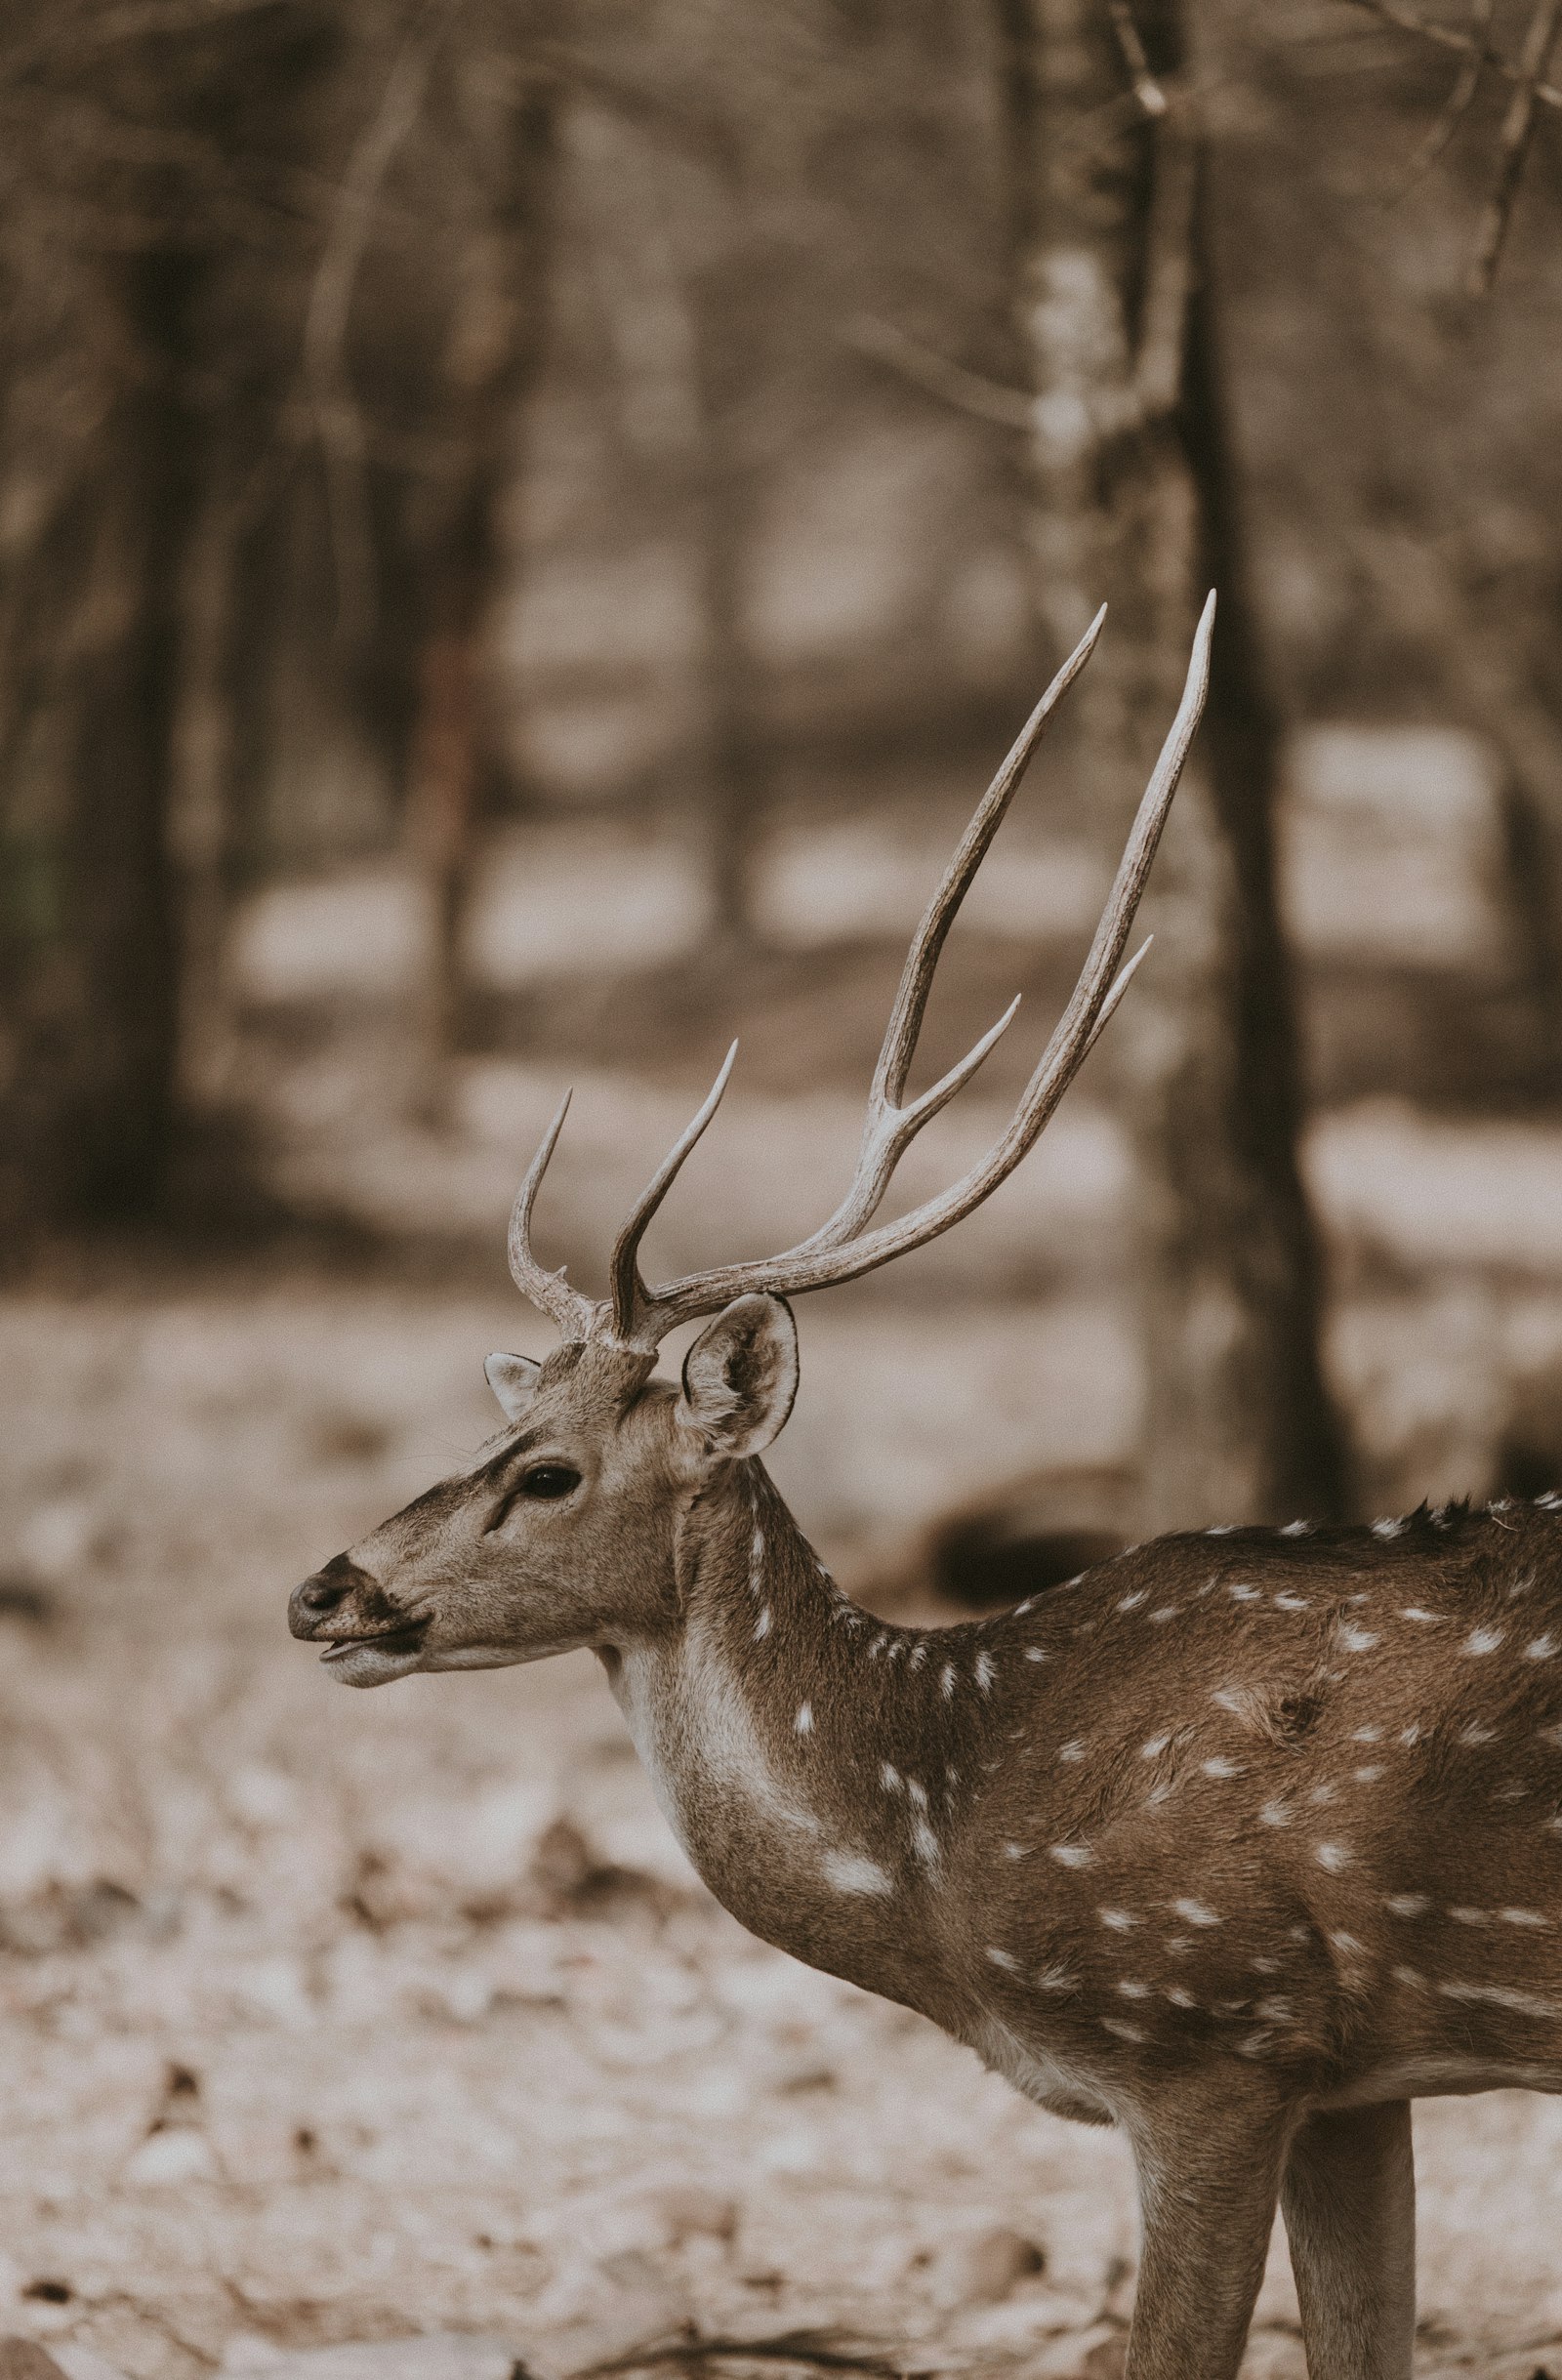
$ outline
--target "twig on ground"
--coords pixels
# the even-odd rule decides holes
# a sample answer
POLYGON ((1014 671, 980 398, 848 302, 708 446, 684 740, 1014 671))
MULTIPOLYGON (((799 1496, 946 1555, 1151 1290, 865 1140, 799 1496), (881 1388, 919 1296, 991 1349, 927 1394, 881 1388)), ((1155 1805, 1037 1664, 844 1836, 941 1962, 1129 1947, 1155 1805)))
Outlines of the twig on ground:
POLYGON ((681 2336, 653 2340, 579 2370, 571 2380, 608 2380, 609 2375, 658 2369, 697 2369, 714 2364, 752 2361, 801 2365, 819 2370, 859 2373, 871 2380, 934 2380, 939 2366, 897 2358, 869 2342, 852 2340, 846 2333, 802 2328, 749 2338, 681 2336))

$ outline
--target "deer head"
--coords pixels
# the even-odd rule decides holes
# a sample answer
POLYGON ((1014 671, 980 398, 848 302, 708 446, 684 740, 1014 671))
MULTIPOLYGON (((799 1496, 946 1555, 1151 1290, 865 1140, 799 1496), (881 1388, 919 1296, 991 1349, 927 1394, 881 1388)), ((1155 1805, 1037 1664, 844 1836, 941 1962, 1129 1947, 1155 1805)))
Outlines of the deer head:
POLYGON ((496 1353, 485 1368, 508 1423, 503 1439, 469 1471, 435 1487, 296 1589, 289 1613, 294 1635, 327 1644, 324 1657, 343 1683, 371 1687, 417 1670, 505 1665, 590 1645, 605 1651, 675 1625, 680 1604, 679 1518, 733 1462, 762 1453, 785 1423, 796 1392, 799 1361, 790 1297, 859 1276, 935 1238, 981 1205, 1028 1153, 1111 1015, 1149 945, 1123 965, 1123 952, 1205 699, 1214 597, 1199 623, 1180 707, 1149 781, 1076 988, 1003 1134, 962 1179, 895 1220, 875 1222, 900 1159, 916 1135, 971 1079, 1013 1019, 1019 1001, 930 1088, 908 1100, 905 1089, 938 959, 953 921, 1055 709, 1092 652, 1105 613, 1099 614, 1048 689, 987 791, 913 937, 872 1082, 856 1169, 844 1198, 818 1230, 783 1253, 647 1287, 637 1263, 643 1233, 718 1108, 734 1065, 735 1044, 707 1098, 637 1201, 611 1252, 609 1297, 596 1302, 536 1260, 530 1240, 534 1202, 570 1104, 566 1094, 533 1160, 514 1204, 508 1240, 512 1274, 526 1297, 557 1326, 562 1343, 544 1361, 496 1353), (653 1377, 657 1346, 673 1329, 713 1315, 686 1357, 679 1386, 653 1377))

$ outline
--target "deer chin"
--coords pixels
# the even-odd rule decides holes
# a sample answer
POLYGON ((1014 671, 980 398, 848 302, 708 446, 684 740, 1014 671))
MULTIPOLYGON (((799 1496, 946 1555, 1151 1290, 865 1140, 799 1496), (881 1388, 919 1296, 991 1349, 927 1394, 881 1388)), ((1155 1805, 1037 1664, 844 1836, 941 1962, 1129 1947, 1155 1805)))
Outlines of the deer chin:
POLYGON ((342 1639, 327 1645, 320 1655, 321 1664, 330 1668, 337 1682, 356 1688, 373 1688, 414 1673, 424 1665, 423 1644, 427 1624, 421 1621, 371 1636, 342 1639))

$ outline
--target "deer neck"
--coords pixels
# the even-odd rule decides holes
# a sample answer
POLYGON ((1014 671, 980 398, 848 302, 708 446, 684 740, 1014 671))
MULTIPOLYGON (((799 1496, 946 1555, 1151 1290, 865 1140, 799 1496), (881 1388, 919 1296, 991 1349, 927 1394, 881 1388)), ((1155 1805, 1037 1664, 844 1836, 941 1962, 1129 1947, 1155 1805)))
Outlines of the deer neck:
POLYGON ((955 1859, 956 1817, 984 1754, 967 1709, 956 1737, 938 1725, 940 1664, 930 1647, 969 1632, 898 1630, 851 1605, 831 1580, 758 1461, 734 1466, 682 1514, 676 1550, 679 1622, 663 1638, 606 1657, 609 1677, 665 1813, 704 1882, 747 1928, 807 1962, 952 2023, 960 1994, 957 1938, 943 1945, 945 1889, 955 1859))

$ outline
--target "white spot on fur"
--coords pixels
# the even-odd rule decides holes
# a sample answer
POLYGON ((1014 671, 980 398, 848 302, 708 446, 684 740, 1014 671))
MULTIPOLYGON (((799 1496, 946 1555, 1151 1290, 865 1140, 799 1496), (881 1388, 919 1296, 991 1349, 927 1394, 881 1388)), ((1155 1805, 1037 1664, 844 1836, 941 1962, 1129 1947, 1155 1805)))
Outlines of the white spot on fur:
POLYGON ((755 1641, 760 1641, 770 1632, 772 1618, 770 1609, 767 1605, 760 1614, 754 1632, 755 1641))
POLYGON ((1272 1598, 1277 1608, 1288 1611, 1300 1611, 1310 1608, 1310 1599, 1294 1594, 1277 1592, 1272 1598))
POLYGON ((1114 1931, 1125 1932, 1137 1927, 1142 1921, 1138 1915, 1122 1909, 1102 1908, 1098 1911, 1099 1919, 1103 1925, 1114 1931))
POLYGON ((1388 1518, 1381 1518, 1375 1521, 1372 1525, 1373 1534, 1381 1539, 1392 1539, 1403 1533, 1408 1524, 1404 1519, 1388 1518))
POLYGON ((1060 1763, 1069 1764, 1078 1764, 1086 1758, 1086 1746, 1080 1740, 1073 1740, 1060 1747, 1056 1756, 1060 1763))
POLYGON ((921 1668, 926 1659, 927 1647, 925 1641, 919 1641, 914 1647, 909 1659, 908 1667, 913 1670, 921 1668))
POLYGON ((1119 1980, 1116 1989, 1120 1995, 1134 1999, 1141 1999, 1149 1996, 1150 1987, 1141 1981, 1129 1979, 1119 1980))
POLYGON ((1427 1989, 1425 1977, 1418 1971, 1407 1965, 1396 1965, 1390 1970, 1394 1979, 1412 1989, 1423 1990, 1427 1989))
POLYGON ((1399 1616, 1409 1621, 1424 1624, 1436 1623, 1442 1616, 1418 1606, 1401 1607, 1399 1616))
POLYGON ((1490 1913, 1484 1908, 1460 1906, 1448 1908, 1447 1914, 1451 1920, 1465 1926, 1483 1926, 1490 1922, 1490 1913))
POLYGON ((887 1762, 881 1762, 880 1779, 883 1789, 893 1794, 901 1789, 902 1782, 899 1772, 893 1765, 887 1762))
POLYGON ((803 1702, 798 1708, 794 1724, 796 1732, 800 1735, 806 1735, 812 1732, 814 1723, 811 1703, 803 1702))
POLYGON ((1000 1948, 989 1946, 984 1953, 988 1960, 1007 1972, 1018 1972, 1018 1962, 1010 1953, 1000 1948))
POLYGON ((1487 2004, 1513 2012, 1537 2017, 1551 2018, 1562 2012, 1557 2003, 1528 1992, 1500 1985, 1486 1985, 1456 1982, 1443 1982, 1434 1987, 1440 1995, 1461 2002, 1487 2004))
POLYGON ((1008 1840, 1004 1843, 1003 1852, 1006 1859, 1016 1860, 1027 1856, 1033 1847, 1008 1840))
POLYGON ((1231 1585, 1228 1591, 1232 1600, 1239 1602, 1251 1601, 1258 1598, 1260 1590, 1255 1586, 1242 1581, 1231 1585))
POLYGON ((1330 1934, 1329 1939, 1333 1947, 1345 1956, 1350 1957, 1365 1955, 1365 1949, 1361 1942, 1347 1932, 1337 1931, 1330 1934))
POLYGON ((1099 2022, 1102 2029, 1127 2041, 1133 2043, 1142 2043, 1146 2037, 1142 2030, 1134 2025, 1112 2018, 1101 2018, 1099 2022))
POLYGON ((919 1818, 913 1826, 911 1837, 913 1850, 924 1863, 931 1865, 940 1858, 940 1848, 937 1837, 925 1819, 919 1818))
POLYGON ((1163 1624, 1178 1616, 1180 1606, 1169 1605, 1160 1608, 1148 1616, 1149 1624, 1163 1624))
POLYGON ((1314 1855, 1318 1864, 1330 1872, 1338 1872, 1350 1864, 1352 1854, 1349 1847, 1340 1843, 1327 1842, 1316 1845, 1314 1855))
POLYGON ((1167 1749, 1171 1743, 1171 1734, 1163 1733, 1147 1741, 1141 1747, 1141 1757, 1148 1759, 1157 1757, 1167 1749))
POLYGON ((1420 1893, 1404 1893, 1385 1896, 1384 1907, 1392 1914, 1398 1917, 1411 1919, 1425 1915, 1432 1906, 1429 1897, 1420 1893))
POLYGON ((1024 1649, 1024 1658, 1030 1662, 1040 1662, 1045 1661, 1048 1657, 1046 1650, 1042 1646, 1032 1645, 1024 1649))
POLYGON ((1541 1912, 1521 1908, 1505 1908, 1498 1912, 1500 1921, 1513 1926, 1534 1929, 1543 1929, 1548 1927, 1550 1921, 1541 1912))
POLYGON ((1181 1987, 1170 1987, 1165 1990, 1163 1996, 1172 2004, 1187 2010, 1195 2009, 1198 2004, 1194 1996, 1181 1987))
POLYGON ((1495 1740, 1496 1730, 1484 1722, 1470 1721, 1458 1731, 1457 1741, 1462 1747, 1473 1748, 1495 1740))
POLYGON ((1147 1599, 1149 1590, 1145 1587, 1126 1594, 1119 1599, 1116 1609, 1122 1613, 1129 1613, 1141 1606, 1147 1599))
POLYGON ((1500 1648, 1505 1639, 1501 1629, 1486 1626, 1474 1628, 1459 1648, 1460 1654, 1466 1657, 1478 1657, 1488 1655, 1500 1648))
POLYGON ((927 1807, 927 1795, 925 1789, 918 1780, 907 1778, 906 1783, 907 1794, 914 1807, 925 1811, 927 1807))
POLYGON ((1172 1910, 1186 1922, 1197 1927, 1205 1928, 1218 1926, 1221 1921, 1219 1915, 1201 1902, 1191 1899, 1178 1899, 1169 1904, 1172 1910))
POLYGON ((1555 1655, 1557 1648, 1556 1641, 1548 1634, 1543 1634, 1528 1644, 1525 1648, 1525 1658, 1532 1661, 1547 1660, 1555 1655))
POLYGON ((892 1878, 879 1864, 862 1855, 832 1849, 823 1855, 821 1866, 826 1879, 840 1894, 877 1896, 890 1894, 893 1890, 892 1878))
POLYGON ((1350 1741, 1363 1744, 1376 1744, 1381 1741, 1383 1730, 1374 1723, 1360 1727, 1351 1733, 1350 1741))
POLYGON ((1353 1781, 1362 1785, 1370 1785, 1378 1781, 1385 1774, 1384 1765, 1377 1763, 1364 1765, 1355 1769, 1352 1773, 1353 1781))
POLYGON ((1296 1520, 1282 1527, 1279 1534, 1289 1537, 1297 1537, 1308 1533, 1312 1525, 1307 1520, 1296 1520))
POLYGON ((1089 1847, 1078 1844, 1058 1844, 1050 1847, 1050 1856, 1061 1865, 1070 1867, 1083 1867, 1092 1863, 1093 1854, 1089 1847))
POLYGON ((1222 1755, 1217 1755, 1202 1762, 1202 1774, 1215 1780, 1227 1780, 1237 1778, 1244 1774, 1241 1765, 1222 1755))
POLYGON ((973 1667, 973 1674, 976 1685, 984 1694, 989 1691, 996 1673, 994 1662, 985 1650, 978 1653, 973 1667))
POLYGON ((1049 1992, 1070 1992, 1075 1989, 1076 1979, 1072 1971, 1060 1962, 1056 1962, 1038 1971, 1034 1980, 1036 1989, 1049 1992))
POLYGON ((1338 1628, 1338 1640, 1343 1649, 1352 1652, 1371 1650, 1378 1641, 1377 1634, 1352 1623, 1345 1623, 1338 1628))
POLYGON ((941 1672, 941 1689, 944 1699, 949 1700, 953 1696, 956 1680, 956 1672, 952 1664, 946 1663, 941 1672))

